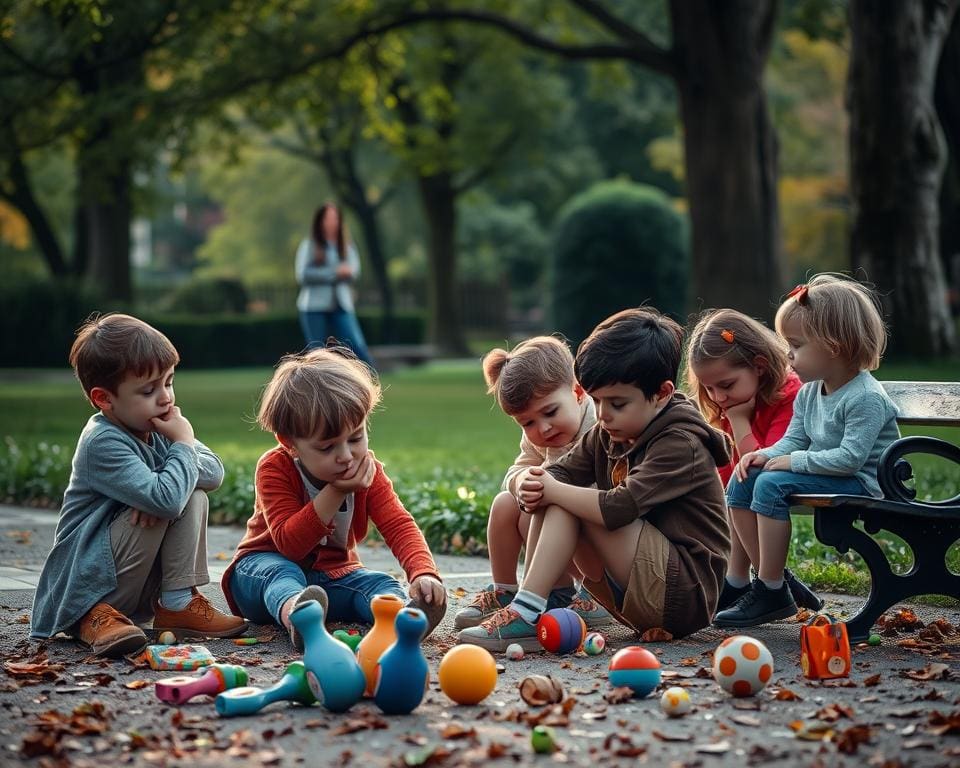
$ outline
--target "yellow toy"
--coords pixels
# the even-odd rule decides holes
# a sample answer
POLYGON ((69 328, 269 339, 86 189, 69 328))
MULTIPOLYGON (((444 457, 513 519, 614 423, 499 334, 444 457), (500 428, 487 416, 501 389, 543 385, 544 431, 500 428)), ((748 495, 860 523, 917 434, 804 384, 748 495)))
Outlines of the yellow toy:
POLYGON ((496 687, 498 673, 495 660, 489 652, 479 646, 467 645, 458 645, 448 651, 441 661, 438 671, 438 677, 441 689, 448 697, 459 704, 474 705, 486 698, 496 687))

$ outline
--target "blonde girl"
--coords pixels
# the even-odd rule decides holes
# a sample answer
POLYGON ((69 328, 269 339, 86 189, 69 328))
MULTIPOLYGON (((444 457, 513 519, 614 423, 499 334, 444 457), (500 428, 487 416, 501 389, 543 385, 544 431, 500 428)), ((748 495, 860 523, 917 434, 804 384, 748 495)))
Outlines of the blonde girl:
MULTIPOLYGON (((733 309, 719 309, 706 312, 692 330, 687 347, 687 390, 708 423, 726 433, 730 439, 733 457, 731 463, 719 469, 722 482, 726 486, 741 455, 773 445, 783 436, 793 415, 793 403, 802 383, 788 365, 786 345, 776 334, 757 321, 733 309)), ((717 612, 728 608, 749 590, 751 561, 731 522, 731 554, 724 584, 717 605, 717 612)), ((785 568, 784 576, 798 605, 816 610, 822 607, 822 601, 789 570, 785 568)))
MULTIPOLYGON (((565 342, 550 336, 538 336, 522 342, 511 351, 497 348, 488 353, 483 360, 483 370, 488 393, 493 395, 503 412, 514 419, 521 429, 520 453, 506 473, 501 490, 492 503, 487 528, 487 539, 493 583, 475 595, 471 603, 456 614, 455 623, 457 630, 476 626, 497 610, 509 604, 518 590, 517 571, 520 552, 526 542, 531 516, 520 512, 517 483, 525 469, 549 464, 563 456, 596 422, 595 405, 575 380, 573 355, 565 342)), ((558 582, 551 594, 550 607, 571 607, 593 627, 608 623, 611 616, 585 593, 577 595, 572 577, 567 575, 558 582)), ((574 566, 569 572, 579 575, 574 566)), ((527 551, 527 561, 533 552, 527 551)))
POLYGON ((758 564, 758 578, 734 605, 716 615, 714 624, 723 627, 749 627, 790 616, 798 609, 783 576, 791 532, 788 498, 793 494, 822 493, 881 496, 876 472, 882 450, 899 437, 895 406, 870 372, 878 367, 886 342, 886 331, 875 295, 857 281, 840 275, 821 274, 790 292, 776 314, 776 330, 788 345, 788 360, 803 384, 796 397, 793 416, 784 437, 771 446, 742 455, 726 493, 734 528, 752 563, 758 564))

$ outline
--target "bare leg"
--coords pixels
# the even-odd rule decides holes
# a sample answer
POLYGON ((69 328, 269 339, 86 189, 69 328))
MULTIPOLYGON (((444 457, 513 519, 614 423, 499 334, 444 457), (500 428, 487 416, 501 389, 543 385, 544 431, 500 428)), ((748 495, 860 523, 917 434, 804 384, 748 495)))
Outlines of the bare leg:
POLYGON ((534 544, 524 576, 522 588, 544 598, 548 596, 552 587, 565 572, 576 550, 580 536, 581 523, 580 519, 555 505, 549 505, 544 512, 535 514, 530 527, 529 538, 534 544))
POLYGON ((520 527, 522 517, 529 517, 521 512, 514 497, 509 492, 503 491, 496 496, 491 506, 487 529, 487 538, 493 581, 500 584, 513 585, 517 584, 517 565, 521 548, 524 542, 520 527))
POLYGON ((750 567, 755 564, 748 555, 745 547, 734 524, 732 511, 728 510, 728 520, 731 536, 731 553, 728 562, 727 574, 739 580, 749 580, 750 572, 750 567))
POLYGON ((761 515, 756 515, 757 522, 760 554, 759 561, 760 565, 758 574, 759 578, 765 581, 778 581, 782 579, 790 543, 792 527, 789 520, 780 520, 761 515))
POLYGON ((735 537, 743 547, 749 561, 757 564, 761 563, 758 530, 758 515, 749 509, 730 507, 729 516, 733 524, 735 537))

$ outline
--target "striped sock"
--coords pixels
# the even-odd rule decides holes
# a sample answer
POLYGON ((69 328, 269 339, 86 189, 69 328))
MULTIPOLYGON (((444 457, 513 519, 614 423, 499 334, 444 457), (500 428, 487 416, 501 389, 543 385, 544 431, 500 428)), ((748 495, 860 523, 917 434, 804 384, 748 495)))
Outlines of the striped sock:
POLYGON ((509 606, 520 615, 522 619, 528 623, 532 624, 536 623, 540 615, 544 612, 547 603, 547 599, 526 590, 521 589, 516 595, 509 606))

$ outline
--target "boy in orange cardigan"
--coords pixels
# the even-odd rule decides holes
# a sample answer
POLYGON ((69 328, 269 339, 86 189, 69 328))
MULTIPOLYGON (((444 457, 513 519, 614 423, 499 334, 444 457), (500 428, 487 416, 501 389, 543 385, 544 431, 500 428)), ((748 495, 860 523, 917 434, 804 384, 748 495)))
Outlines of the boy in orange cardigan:
POLYGON ((258 414, 259 426, 275 434, 280 445, 264 454, 257 464, 255 506, 244 537, 221 583, 232 612, 258 623, 276 622, 287 629, 296 648, 303 650, 302 640, 288 619, 291 610, 302 601, 318 599, 328 620, 373 622, 370 601, 378 593, 407 597, 400 583, 388 574, 364 569, 355 547, 366 536, 369 522, 373 522, 405 572, 410 585, 409 603, 427 613, 429 634, 441 620, 446 610, 446 594, 435 563, 420 528, 398 498, 382 466, 368 449, 367 418, 380 398, 380 388, 367 367, 342 348, 326 348, 283 358, 263 395, 258 414))

